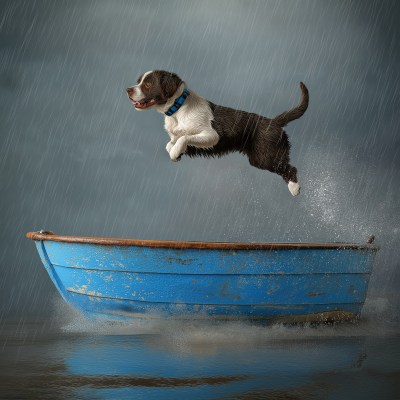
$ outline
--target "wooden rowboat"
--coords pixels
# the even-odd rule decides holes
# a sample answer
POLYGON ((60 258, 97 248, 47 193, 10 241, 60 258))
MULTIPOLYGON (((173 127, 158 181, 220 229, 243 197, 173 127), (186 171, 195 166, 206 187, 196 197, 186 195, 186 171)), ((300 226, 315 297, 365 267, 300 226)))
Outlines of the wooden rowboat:
POLYGON ((34 240, 43 263, 53 282, 65 301, 72 305, 89 317, 113 319, 143 318, 142 319, 171 317, 197 319, 208 318, 221 320, 225 319, 291 323, 348 320, 359 316, 365 300, 376 251, 380 248, 371 243, 362 244, 338 243, 239 243, 157 241, 60 236, 41 231, 28 233, 27 237, 34 240))

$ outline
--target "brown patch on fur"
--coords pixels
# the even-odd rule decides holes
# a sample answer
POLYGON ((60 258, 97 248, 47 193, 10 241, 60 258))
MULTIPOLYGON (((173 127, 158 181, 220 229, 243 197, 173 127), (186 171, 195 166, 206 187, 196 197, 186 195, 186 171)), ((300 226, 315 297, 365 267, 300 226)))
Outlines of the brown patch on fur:
POLYGON ((145 96, 146 99, 153 99, 159 94, 158 85, 154 77, 152 72, 151 74, 147 75, 140 86, 140 88, 145 96))
POLYGON ((177 74, 161 70, 154 71, 154 76, 158 79, 160 91, 161 98, 166 101, 173 96, 175 92, 176 92, 183 81, 179 77, 177 74))
MULTIPOLYGON (((161 70, 155 70, 146 76, 142 83, 141 82, 140 88, 144 95, 144 100, 150 100, 155 99, 157 104, 165 104, 170 97, 175 93, 183 81, 179 77, 177 74, 161 70)), ((134 94, 136 88, 132 87, 127 89, 128 94, 131 98, 134 94)), ((144 74, 143 73, 137 81, 138 85, 141 81, 144 74)))

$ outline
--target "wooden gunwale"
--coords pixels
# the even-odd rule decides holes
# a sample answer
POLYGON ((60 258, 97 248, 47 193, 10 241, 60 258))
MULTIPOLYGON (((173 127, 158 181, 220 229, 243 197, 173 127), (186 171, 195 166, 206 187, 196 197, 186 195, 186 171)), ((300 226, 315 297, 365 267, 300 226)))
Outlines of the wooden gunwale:
POLYGON ((347 249, 368 250, 375 251, 379 250, 379 246, 371 244, 341 243, 251 243, 229 242, 201 242, 179 241, 140 240, 132 239, 103 238, 91 237, 65 236, 58 235, 44 234, 37 232, 28 232, 27 237, 33 240, 40 241, 46 240, 51 241, 74 243, 84 243, 105 245, 124 246, 154 247, 165 248, 174 248, 181 249, 185 248, 200 249, 240 250, 285 250, 308 249, 347 249))

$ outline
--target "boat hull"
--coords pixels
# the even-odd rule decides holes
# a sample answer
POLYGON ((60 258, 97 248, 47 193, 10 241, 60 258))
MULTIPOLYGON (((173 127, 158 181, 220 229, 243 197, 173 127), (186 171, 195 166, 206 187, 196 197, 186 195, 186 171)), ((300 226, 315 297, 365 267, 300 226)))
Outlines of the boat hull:
POLYGON ((367 246, 316 247, 300 245, 284 246, 238 246, 230 245, 182 247, 175 243, 174 247, 121 244, 110 244, 48 240, 42 235, 42 240, 35 240, 38 251, 49 274, 64 300, 90 317, 118 319, 139 318, 143 319, 172 317, 179 318, 234 319, 265 322, 276 321, 287 322, 326 321, 352 319, 360 315, 365 299, 377 247, 367 246))

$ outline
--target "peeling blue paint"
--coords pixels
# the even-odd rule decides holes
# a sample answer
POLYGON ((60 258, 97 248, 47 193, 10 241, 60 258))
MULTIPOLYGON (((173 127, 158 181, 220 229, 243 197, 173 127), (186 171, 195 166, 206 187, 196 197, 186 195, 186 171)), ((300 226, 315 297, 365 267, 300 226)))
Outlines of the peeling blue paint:
POLYGON ((132 246, 119 246, 49 241, 37 241, 36 245, 45 267, 63 298, 89 316, 120 318, 138 317, 142 318, 180 316, 199 318, 207 317, 264 319, 340 311, 359 315, 364 302, 372 269, 375 251, 343 249, 245 250, 174 249, 132 246))

